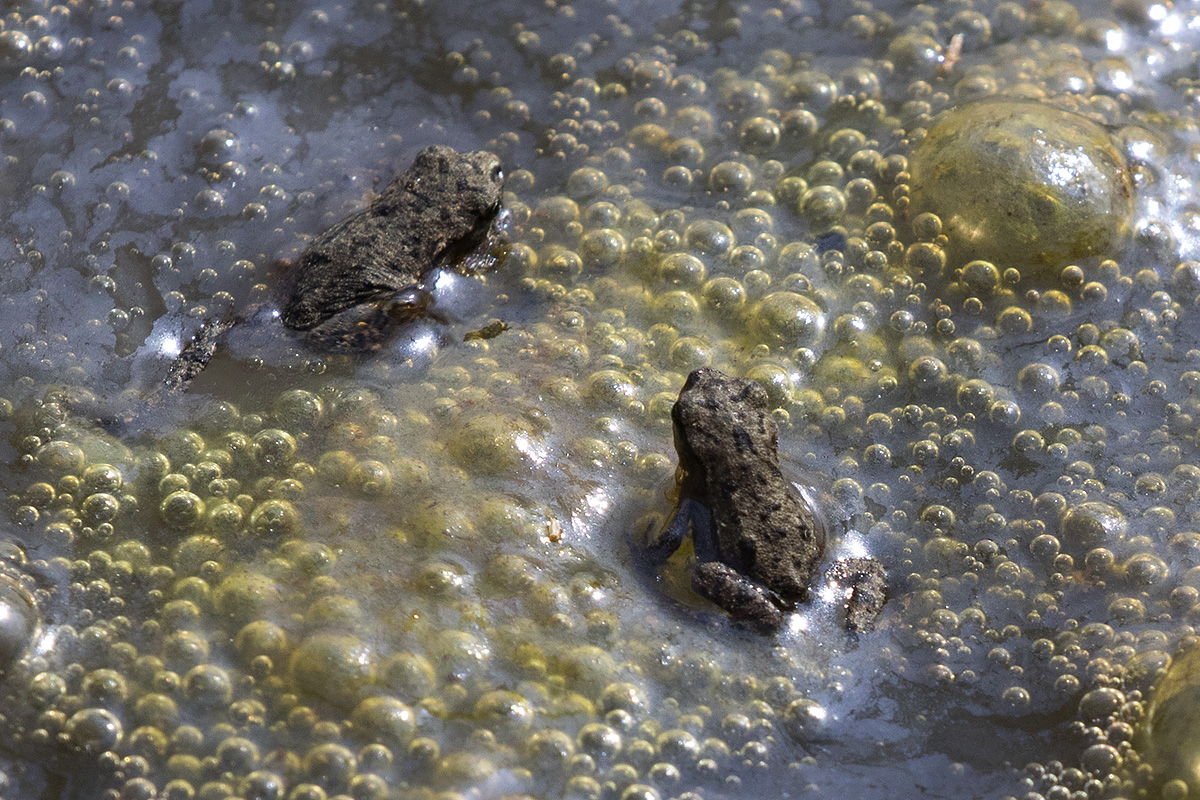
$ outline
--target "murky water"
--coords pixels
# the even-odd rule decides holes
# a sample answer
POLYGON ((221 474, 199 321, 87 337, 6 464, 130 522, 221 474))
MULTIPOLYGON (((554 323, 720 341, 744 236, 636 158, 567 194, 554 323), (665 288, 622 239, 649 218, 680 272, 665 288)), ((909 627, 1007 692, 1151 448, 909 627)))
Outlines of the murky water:
POLYGON ((1198 796, 1192 666, 1200 599, 1200 467, 1195 463, 1200 365, 1195 4, 1140 2, 762 3, 130 2, 10 3, 0 31, 0 260, 0 476, 7 493, 1 635, 4 798, 280 799, 893 797, 1046 799, 1198 796), (832 539, 831 556, 871 554, 888 568, 891 596, 875 632, 852 639, 841 627, 841 598, 823 583, 777 638, 748 633, 688 590, 688 546, 654 579, 635 549, 640 533, 668 513, 675 460, 668 412, 688 372, 706 364, 761 381, 769 392, 789 473, 810 487, 832 539), (497 152, 507 172, 500 264, 485 278, 442 277, 438 313, 369 358, 323 354, 277 323, 291 259, 433 143, 497 152), (243 319, 190 390, 127 424, 102 426, 151 390, 202 323, 231 314, 243 319))

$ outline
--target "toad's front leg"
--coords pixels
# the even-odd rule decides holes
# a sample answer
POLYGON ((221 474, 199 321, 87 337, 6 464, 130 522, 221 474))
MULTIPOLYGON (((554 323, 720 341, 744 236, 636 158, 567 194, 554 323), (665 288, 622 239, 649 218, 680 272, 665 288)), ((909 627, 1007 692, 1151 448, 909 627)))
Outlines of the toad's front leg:
POLYGON ((680 497, 667 523, 659 530, 642 543, 642 547, 649 561, 656 567, 666 561, 680 546, 686 537, 696 531, 703 532, 711 527, 711 513, 704 504, 693 498, 684 495, 680 497))
POLYGON ((761 632, 770 633, 780 628, 790 607, 779 595, 720 561, 707 561, 696 564, 692 574, 692 587, 699 594, 727 611, 736 619, 761 632))

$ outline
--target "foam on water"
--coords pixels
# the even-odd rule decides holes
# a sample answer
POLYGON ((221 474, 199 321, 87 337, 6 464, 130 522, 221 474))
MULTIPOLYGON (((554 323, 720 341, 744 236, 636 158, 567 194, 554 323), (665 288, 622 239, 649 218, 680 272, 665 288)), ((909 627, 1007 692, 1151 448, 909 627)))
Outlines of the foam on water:
POLYGON ((1196 473, 1197 295, 1195 8, 1157 3, 816 4, 490 3, 34 2, 11 5, 0 29, 0 389, 11 538, 24 545, 44 622, 24 664, 5 676, 5 797, 204 796, 401 796, 742 797, 746 796, 1126 797, 1151 786, 1129 734, 1171 652, 1195 638, 1200 473, 1196 473), (852 640, 839 628, 837 595, 824 586, 775 641, 747 633, 688 592, 686 551, 655 581, 644 578, 628 529, 667 512, 673 460, 668 411, 687 371, 708 363, 764 382, 781 426, 781 447, 825 496, 834 556, 873 555, 888 565, 893 592, 877 633, 852 640), (1119 247, 1035 277, 1015 265, 948 262, 939 221, 909 219, 908 157, 940 110, 997 93, 1055 105, 1101 122, 1123 150, 1137 185, 1137 207, 1119 247), (315 235, 356 209, 429 143, 496 151, 505 160, 509 243, 495 275, 430 274, 438 317, 404 329, 373 358, 322 353, 276 324, 286 266, 315 235), (119 440, 73 411, 147 391, 204 320, 245 315, 196 384, 119 440), (498 318, 493 338, 463 339, 498 318))

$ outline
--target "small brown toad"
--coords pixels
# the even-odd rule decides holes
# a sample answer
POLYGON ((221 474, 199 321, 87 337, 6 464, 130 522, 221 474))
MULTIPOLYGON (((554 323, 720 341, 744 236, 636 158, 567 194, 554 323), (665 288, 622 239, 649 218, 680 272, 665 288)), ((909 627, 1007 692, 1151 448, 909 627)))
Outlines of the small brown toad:
POLYGON ((300 256, 294 268, 296 280, 281 317, 286 327, 310 332, 309 340, 323 349, 350 351, 374 350, 398 324, 424 313, 429 296, 420 283, 427 272, 438 266, 453 266, 482 243, 500 209, 503 174, 498 156, 484 150, 462 154, 448 147, 435 144, 420 151, 410 168, 394 179, 368 207, 344 219, 318 236, 300 256))
MULTIPOLYGON (((753 628, 766 632, 777 630, 795 604, 806 599, 825 549, 825 535, 808 506, 779 469, 777 426, 768 412, 767 393, 757 382, 729 377, 716 369, 704 368, 691 372, 672 411, 675 444, 679 459, 678 502, 668 522, 648 546, 649 555, 659 564, 675 551, 690 531, 697 559, 692 574, 692 589, 753 628)), ((852 631, 870 630, 886 598, 886 575, 875 559, 859 558, 834 562, 829 576, 853 586, 847 607, 846 626, 852 631)))

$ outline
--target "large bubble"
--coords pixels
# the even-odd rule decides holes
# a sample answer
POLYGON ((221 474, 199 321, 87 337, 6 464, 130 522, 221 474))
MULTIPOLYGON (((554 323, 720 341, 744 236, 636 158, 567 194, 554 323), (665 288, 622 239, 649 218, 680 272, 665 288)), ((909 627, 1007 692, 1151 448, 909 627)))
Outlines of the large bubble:
POLYGON ((959 262, 980 259, 1007 266, 1044 268, 1051 276, 1072 260, 1109 252, 1127 227, 1133 208, 1133 187, 1130 169, 1106 128, 1083 116, 1038 102, 1005 99, 972 102, 948 110, 937 117, 910 160, 913 213, 932 212, 940 217, 959 262))

